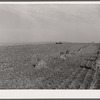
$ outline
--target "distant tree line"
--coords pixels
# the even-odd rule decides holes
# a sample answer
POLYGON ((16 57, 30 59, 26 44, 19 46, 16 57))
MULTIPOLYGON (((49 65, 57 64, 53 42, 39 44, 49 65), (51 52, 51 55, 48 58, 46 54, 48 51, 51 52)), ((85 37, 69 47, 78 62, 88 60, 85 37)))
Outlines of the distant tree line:
POLYGON ((62 42, 56 42, 56 44, 62 44, 62 42))

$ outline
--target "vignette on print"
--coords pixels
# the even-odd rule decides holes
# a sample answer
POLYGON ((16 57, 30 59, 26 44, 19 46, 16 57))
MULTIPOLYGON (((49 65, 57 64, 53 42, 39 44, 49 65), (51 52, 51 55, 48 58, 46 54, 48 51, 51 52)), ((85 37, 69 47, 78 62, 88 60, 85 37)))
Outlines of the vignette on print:
POLYGON ((85 89, 83 90, 99 89, 99 26, 99 4, 66 4, 68 3, 62 4, 48 4, 36 4, 32 3, 28 4, 19 4, 0 4, 0 10, 1 24, 0 26, 1 36, 0 63, 0 89, 9 90, 14 90, 18 89, 27 91, 36 90, 54 90, 55 88, 55 93, 60 90, 72 90, 71 93, 75 90, 80 90, 85 89))

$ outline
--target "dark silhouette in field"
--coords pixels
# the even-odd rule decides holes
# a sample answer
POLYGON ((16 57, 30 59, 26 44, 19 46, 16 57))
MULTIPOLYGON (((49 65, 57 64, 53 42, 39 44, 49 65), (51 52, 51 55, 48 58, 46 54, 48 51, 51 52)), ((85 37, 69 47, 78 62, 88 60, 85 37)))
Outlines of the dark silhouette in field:
POLYGON ((66 50, 66 54, 69 54, 71 52, 68 50, 66 50))

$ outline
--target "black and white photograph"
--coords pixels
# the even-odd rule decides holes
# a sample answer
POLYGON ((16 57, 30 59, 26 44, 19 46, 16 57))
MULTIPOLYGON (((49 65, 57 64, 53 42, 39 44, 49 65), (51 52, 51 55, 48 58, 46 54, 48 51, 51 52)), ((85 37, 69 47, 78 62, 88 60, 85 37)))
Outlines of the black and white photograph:
POLYGON ((95 90, 100 89, 100 4, 66 4, 68 3, 62 4, 44 4, 36 4, 32 3, 28 4, 22 4, 0 4, 0 90, 13 90, 11 89, 20 90, 46 90, 87 90, 95 90))

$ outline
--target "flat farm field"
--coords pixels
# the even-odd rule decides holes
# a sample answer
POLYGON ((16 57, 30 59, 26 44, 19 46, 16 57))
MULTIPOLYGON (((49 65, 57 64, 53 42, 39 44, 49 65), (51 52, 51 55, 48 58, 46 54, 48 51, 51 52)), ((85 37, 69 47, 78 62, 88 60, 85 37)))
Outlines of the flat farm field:
POLYGON ((1 46, 0 49, 0 89, 90 89, 95 87, 95 88, 99 87, 97 84, 99 83, 99 72, 97 72, 95 68, 96 64, 96 61, 98 57, 99 53, 97 53, 99 49, 99 44, 93 43, 63 43, 59 44, 53 43, 49 43, 47 44, 42 44, 26 45, 6 46, 1 46), (97 78, 98 80, 94 80, 94 79, 97 75, 98 76, 97 78), (95 83, 94 85, 95 81, 97 81, 96 85, 95 83))

